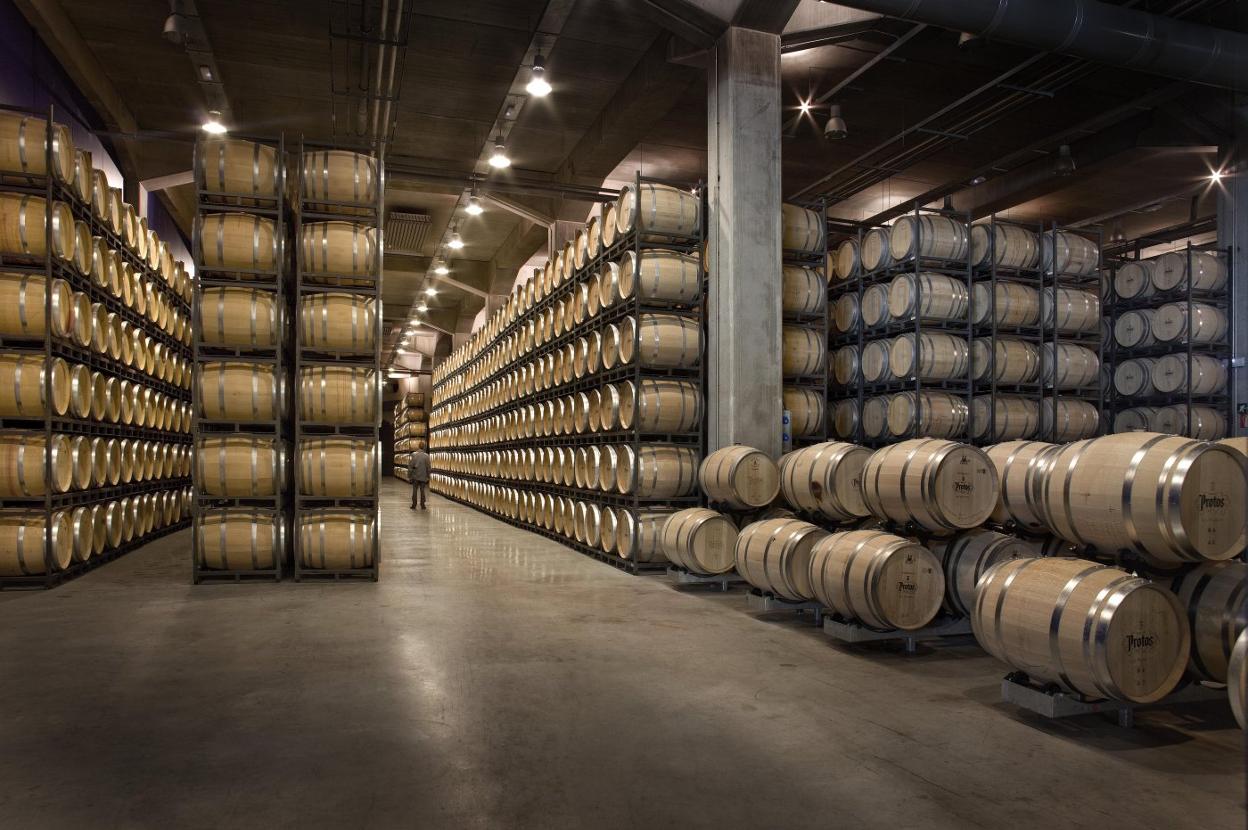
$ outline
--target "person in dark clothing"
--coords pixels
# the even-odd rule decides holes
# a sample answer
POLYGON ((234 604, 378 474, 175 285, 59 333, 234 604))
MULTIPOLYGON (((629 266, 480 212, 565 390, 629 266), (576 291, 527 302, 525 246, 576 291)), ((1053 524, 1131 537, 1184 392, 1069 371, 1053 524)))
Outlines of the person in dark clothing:
POLYGON ((422 510, 426 509, 426 500, 430 471, 430 459, 423 442, 418 442, 416 450, 411 454, 408 468, 410 482, 412 486, 412 500, 411 509, 416 510, 419 498, 419 506, 422 510))

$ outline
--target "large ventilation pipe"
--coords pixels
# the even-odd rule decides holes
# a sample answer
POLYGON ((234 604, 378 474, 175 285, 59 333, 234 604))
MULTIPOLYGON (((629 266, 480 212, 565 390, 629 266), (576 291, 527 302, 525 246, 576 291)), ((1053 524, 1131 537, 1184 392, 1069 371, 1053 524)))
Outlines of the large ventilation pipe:
POLYGON ((1204 26, 1092 0, 834 0, 839 5, 1005 41, 1040 50, 1061 53, 1104 64, 1153 73, 1172 78, 1240 90, 1248 88, 1248 34, 1204 26))

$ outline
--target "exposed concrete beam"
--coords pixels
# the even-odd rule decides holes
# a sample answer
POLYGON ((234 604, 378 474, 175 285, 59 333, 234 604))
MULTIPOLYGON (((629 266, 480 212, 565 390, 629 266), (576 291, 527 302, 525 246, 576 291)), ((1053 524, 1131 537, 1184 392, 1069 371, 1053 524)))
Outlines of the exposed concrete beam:
POLYGON ((732 23, 735 26, 776 34, 782 33, 802 0, 745 0, 738 9, 732 23))
POLYGON ((719 37, 727 27, 727 23, 714 15, 699 8, 686 0, 641 0, 637 7, 657 24, 697 47, 704 49, 713 47, 719 37))

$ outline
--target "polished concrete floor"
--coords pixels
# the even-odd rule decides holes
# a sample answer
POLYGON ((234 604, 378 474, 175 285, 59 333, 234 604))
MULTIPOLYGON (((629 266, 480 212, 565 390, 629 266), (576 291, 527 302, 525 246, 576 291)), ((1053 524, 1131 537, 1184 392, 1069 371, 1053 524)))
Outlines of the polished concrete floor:
POLYGON ((664 576, 636 577, 437 497, 426 514, 406 510, 406 491, 391 481, 383 506, 384 570, 379 584, 190 585, 188 533, 177 534, 50 592, 0 594, 0 828, 782 828, 1221 828, 1244 826, 1242 739, 1224 703, 1142 714, 1135 730, 1122 730, 1095 716, 1053 724, 998 703, 1002 667, 972 646, 923 649, 913 658, 885 648, 842 649, 796 619, 752 616, 741 593, 675 589, 664 576))

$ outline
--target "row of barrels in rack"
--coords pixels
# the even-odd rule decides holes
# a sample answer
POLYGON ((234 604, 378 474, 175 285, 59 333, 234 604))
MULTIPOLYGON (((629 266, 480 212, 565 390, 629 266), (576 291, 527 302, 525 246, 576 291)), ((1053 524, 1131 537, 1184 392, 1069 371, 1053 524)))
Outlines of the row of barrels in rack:
MULTIPOLYGON (((196 218, 194 256, 199 267, 210 272, 238 273, 250 279, 252 272, 273 273, 287 262, 286 249, 277 219, 245 212, 202 214, 196 218)), ((371 286, 380 265, 379 233, 375 226, 345 219, 302 223, 298 240, 301 274, 305 281, 318 284, 371 286)))
POLYGON ((191 472, 192 454, 190 445, 185 443, 143 439, 77 435, 37 431, 0 429, 0 498, 13 500, 42 498, 49 494, 61 494, 189 476, 191 472))
MULTIPOLYGON (((194 554, 200 567, 209 571, 250 571, 274 569, 285 556, 290 521, 284 513, 268 508, 249 506, 202 507, 193 525, 194 554)), ((377 537, 377 519, 375 510, 342 507, 302 507, 293 527, 299 539, 299 563, 302 568, 317 570, 363 569, 373 566, 377 537)))
MULTIPOLYGON (((276 292, 258 288, 226 286, 203 288, 199 308, 200 346, 246 350, 275 349, 283 342, 287 323, 286 314, 276 292)), ((376 346, 376 298, 348 292, 325 290, 299 297, 297 308, 299 346, 313 350, 365 352, 376 346)))
POLYGON ((1022 226, 996 222, 967 225, 954 216, 924 212, 900 216, 892 225, 871 228, 859 239, 845 239, 829 255, 829 271, 833 285, 905 265, 916 258, 969 264, 973 268, 985 269, 992 266, 1019 271, 1040 271, 1075 277, 1090 277, 1096 274, 1100 264, 1099 246, 1085 236, 1066 230, 1038 232, 1022 226))
POLYGON ((425 397, 423 392, 407 392, 394 407, 394 463, 396 471, 406 482, 408 478, 407 471, 412 451, 428 447, 428 416, 424 407, 425 397))
POLYGON ((70 569, 76 563, 87 563, 160 530, 177 525, 190 516, 192 496, 190 486, 172 489, 141 493, 86 505, 55 510, 50 515, 42 510, 15 508, 0 509, 0 578, 41 576, 70 569))

